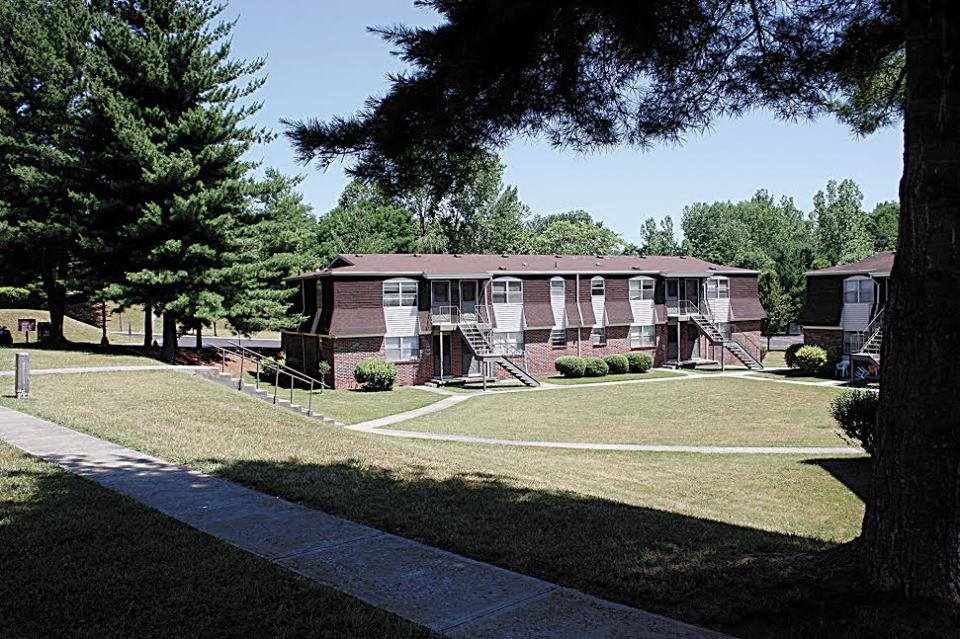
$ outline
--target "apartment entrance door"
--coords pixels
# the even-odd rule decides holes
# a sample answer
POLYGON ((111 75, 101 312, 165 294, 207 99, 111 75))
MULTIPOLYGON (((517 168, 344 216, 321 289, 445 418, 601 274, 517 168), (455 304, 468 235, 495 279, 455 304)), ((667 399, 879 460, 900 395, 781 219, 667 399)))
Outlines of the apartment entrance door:
POLYGON ((460 293, 461 315, 465 321, 475 321, 477 318, 477 299, 478 285, 476 280, 465 280, 460 282, 460 293))

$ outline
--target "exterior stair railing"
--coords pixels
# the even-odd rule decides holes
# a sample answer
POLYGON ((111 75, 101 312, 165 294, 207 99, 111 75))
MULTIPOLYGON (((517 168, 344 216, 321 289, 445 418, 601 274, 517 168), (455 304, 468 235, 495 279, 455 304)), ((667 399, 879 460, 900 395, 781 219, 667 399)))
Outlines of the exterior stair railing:
POLYGON ((309 388, 307 411, 307 416, 313 416, 312 405, 312 399, 315 390, 319 389, 321 393, 326 386, 325 382, 313 378, 250 349, 234 343, 224 346, 214 346, 221 359, 221 373, 226 373, 227 357, 234 357, 239 359, 239 374, 237 382, 237 390, 244 390, 244 372, 253 372, 255 377, 255 389, 260 391, 261 373, 272 370, 274 375, 272 404, 277 404, 280 385, 281 380, 288 379, 290 383, 289 396, 289 404, 294 406, 294 386, 298 382, 309 388))
POLYGON ((880 357, 883 334, 883 321, 885 313, 885 307, 880 309, 862 333, 863 340, 859 347, 851 349, 854 354, 869 357, 879 363, 880 357))
POLYGON ((743 334, 726 336, 714 320, 712 311, 707 300, 701 300, 696 306, 696 310, 688 314, 712 343, 721 344, 723 348, 729 351, 751 370, 763 370, 762 359, 762 349, 760 343, 743 334))

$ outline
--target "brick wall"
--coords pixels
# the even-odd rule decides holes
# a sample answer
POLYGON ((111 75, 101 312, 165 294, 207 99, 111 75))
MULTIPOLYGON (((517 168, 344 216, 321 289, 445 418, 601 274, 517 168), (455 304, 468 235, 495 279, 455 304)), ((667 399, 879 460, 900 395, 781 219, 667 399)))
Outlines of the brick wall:
MULTIPOLYGON (((537 375, 556 375, 554 363, 559 356, 577 356, 577 329, 566 329, 566 343, 564 347, 553 347, 550 342, 550 330, 531 330, 525 332, 525 351, 529 373, 537 375)), ((607 342, 605 346, 594 346, 589 339, 590 332, 589 328, 581 329, 581 346, 579 355, 583 357, 604 357, 611 354, 625 354, 633 350, 648 352, 654 359, 655 366, 661 366, 665 358, 666 346, 666 325, 657 325, 657 346, 635 349, 630 349, 629 326, 615 326, 607 327, 607 342)))
POLYGON ((804 344, 811 345, 820 346, 835 354, 841 354, 843 351, 843 330, 838 330, 810 329, 804 328, 804 344))
MULTIPOLYGON (((333 369, 332 375, 334 389, 355 389, 359 387, 353 375, 356 365, 366 359, 385 359, 384 337, 364 337, 362 338, 342 338, 329 341, 332 349, 333 369)), ((396 385, 411 385, 425 383, 433 374, 433 358, 427 347, 431 336, 420 336, 420 360, 413 362, 395 362, 398 372, 396 385)))

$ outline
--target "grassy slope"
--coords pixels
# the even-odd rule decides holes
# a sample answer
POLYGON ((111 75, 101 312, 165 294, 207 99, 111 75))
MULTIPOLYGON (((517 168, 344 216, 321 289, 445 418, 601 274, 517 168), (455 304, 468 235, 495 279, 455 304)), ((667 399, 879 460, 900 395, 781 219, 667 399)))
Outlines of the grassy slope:
POLYGON ((762 383, 730 378, 706 378, 694 380, 527 393, 478 398, 444 411, 398 424, 399 429, 520 439, 625 443, 776 446, 781 445, 843 446, 828 411, 829 401, 837 395, 835 389, 762 383))
MULTIPOLYGON (((365 392, 346 390, 325 390, 321 393, 315 392, 312 399, 311 410, 346 424, 353 424, 411 410, 432 404, 444 398, 439 394, 407 387, 398 387, 389 391, 377 392, 365 392)), ((308 390, 294 389, 294 402, 304 407, 308 406, 308 390)), ((278 398, 290 399, 290 388, 280 388, 276 390, 278 398)), ((261 382, 260 387, 270 393, 274 393, 274 385, 261 382)))
MULTIPOLYGON (((164 373, 127 373, 77 379, 37 378, 32 399, 19 407, 70 426, 295 500, 445 548, 614 599, 748 637, 898 637, 949 636, 960 619, 939 609, 916 610, 880 598, 850 593, 847 572, 836 575, 848 554, 827 542, 852 539, 859 529, 867 467, 862 461, 775 456, 653 455, 492 447, 391 439, 325 427, 201 380, 164 373)), ((787 393, 796 387, 773 385, 787 393)))
POLYGON ((30 365, 32 369, 116 366, 153 365, 161 364, 156 359, 131 355, 122 355, 105 352, 93 352, 82 350, 56 350, 43 348, 27 347, 21 345, 13 348, 0 348, 0 370, 5 371, 13 370, 15 363, 15 353, 20 352, 30 352, 30 365))
POLYGON ((0 637, 223 637, 232 636, 427 637, 427 632, 334 591, 313 586, 263 560, 244 553, 121 496, 0 444, 0 561, 4 575, 0 582, 0 637))
MULTIPOLYGON (((0 309, 0 325, 5 326, 12 332, 15 343, 24 343, 24 334, 17 331, 17 319, 34 319, 38 321, 49 321, 49 311, 22 309, 0 309)), ((81 322, 67 316, 64 321, 64 331, 66 339, 72 342, 80 344, 99 344, 103 333, 100 328, 81 322)), ((139 338, 128 339, 124 336, 119 336, 108 334, 111 343, 138 343, 143 340, 139 338)), ((36 333, 31 332, 30 336, 31 342, 36 341, 37 337, 36 333)))

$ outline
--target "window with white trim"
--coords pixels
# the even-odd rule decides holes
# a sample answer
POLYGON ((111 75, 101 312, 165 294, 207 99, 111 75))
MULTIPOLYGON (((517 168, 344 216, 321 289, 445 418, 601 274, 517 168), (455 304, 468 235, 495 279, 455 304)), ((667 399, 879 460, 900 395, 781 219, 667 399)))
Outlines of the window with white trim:
POLYGON ((509 354, 522 353, 524 350, 524 339, 522 330, 513 332, 494 332, 492 335, 492 343, 495 353, 502 354, 509 354))
POLYGON ((591 279, 591 296, 605 296, 605 283, 602 277, 597 276, 591 279))
POLYGON ((605 346, 607 342, 606 331, 606 327, 593 327, 590 334, 591 343, 595 346, 605 346))
POLYGON ((875 291, 874 280, 867 278, 859 278, 855 279, 848 279, 844 281, 844 303, 874 303, 875 297, 875 291))
POLYGON ((391 337, 389 336, 385 338, 385 359, 389 362, 415 361, 419 359, 419 339, 417 336, 403 337, 391 337))
POLYGON ((655 282, 654 278, 643 278, 634 278, 629 281, 629 300, 654 300, 655 282))
POLYGON ((492 291, 493 303, 498 304, 510 303, 511 304, 521 304, 523 300, 522 280, 496 280, 492 282, 492 291))
POLYGON ((412 307, 417 305, 417 291, 418 285, 416 281, 402 280, 388 280, 383 282, 383 307, 412 307))
POLYGON ((566 346, 566 338, 565 329, 561 328, 557 329, 551 329, 550 340, 551 346, 555 348, 562 348, 566 346))
POLYGON ((556 297, 563 298, 565 294, 565 282, 563 278, 556 277, 551 280, 550 284, 551 286, 551 298, 556 297))
POLYGON ((729 299, 730 295, 729 285, 730 286, 729 278, 711 278, 707 280, 707 293, 708 299, 729 299))
POLYGON ((637 325, 630 327, 630 348, 636 348, 651 347, 656 345, 655 325, 637 325))

